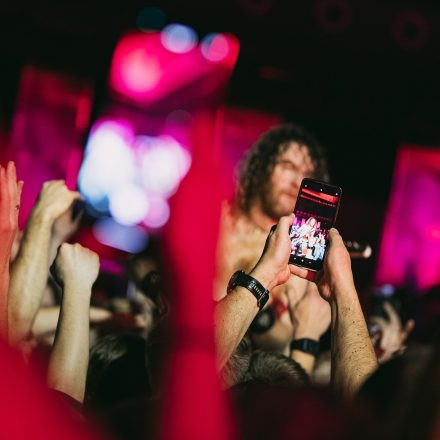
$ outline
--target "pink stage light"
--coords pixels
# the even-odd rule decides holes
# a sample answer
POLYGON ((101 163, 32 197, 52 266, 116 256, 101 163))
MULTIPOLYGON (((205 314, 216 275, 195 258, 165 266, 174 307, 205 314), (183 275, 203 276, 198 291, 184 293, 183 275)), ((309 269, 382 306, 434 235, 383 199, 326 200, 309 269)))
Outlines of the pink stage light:
POLYGON ((201 50, 206 59, 213 62, 217 62, 222 60, 228 56, 229 50, 229 45, 228 41, 224 35, 216 33, 212 33, 207 35, 203 40, 201 46, 201 50))
POLYGON ((121 68, 121 77, 126 87, 136 92, 142 93, 151 90, 159 83, 162 73, 160 65, 157 59, 153 56, 147 53, 142 47, 129 52, 123 57, 121 68))
POLYGON ((223 88, 224 83, 228 80, 237 58, 239 49, 239 41, 231 34, 216 34, 205 37, 203 52, 197 47, 197 36, 193 30, 182 25, 173 24, 165 28, 162 32, 138 33, 131 33, 122 37, 118 43, 114 52, 109 80, 110 89, 116 93, 118 99, 132 100, 143 105, 151 105, 170 96, 186 87, 190 88, 198 81, 204 80, 208 85, 204 87, 202 93, 192 91, 187 95, 190 102, 194 99, 194 94, 210 95, 223 88))
POLYGON ((156 196, 150 197, 150 208, 146 217, 143 222, 147 227, 154 229, 160 228, 166 224, 169 218, 170 214, 170 209, 167 200, 163 198, 156 196))
POLYGON ((439 223, 440 213, 440 179, 440 150, 416 147, 405 147, 400 149, 397 158, 394 179, 383 231, 375 280, 377 285, 388 283, 397 286, 413 285, 420 291, 426 290, 440 282, 440 227, 439 223))
POLYGON ((175 53, 182 54, 191 51, 197 44, 198 40, 196 32, 190 27, 179 24, 170 24, 163 29, 161 33, 161 41, 164 47, 170 51, 175 53))
POLYGON ((130 34, 123 37, 118 43, 113 56, 110 77, 110 86, 119 93, 136 99, 143 96, 153 90, 160 82, 163 72, 163 64, 162 54, 157 49, 158 32, 148 33, 150 34, 140 33, 130 34))

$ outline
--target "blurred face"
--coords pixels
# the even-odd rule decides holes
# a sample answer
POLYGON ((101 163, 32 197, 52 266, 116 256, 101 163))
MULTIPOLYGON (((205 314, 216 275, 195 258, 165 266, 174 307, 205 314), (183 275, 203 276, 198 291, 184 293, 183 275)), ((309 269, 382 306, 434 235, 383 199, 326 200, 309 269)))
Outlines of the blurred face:
POLYGON ((280 154, 269 179, 261 196, 261 206, 265 214, 277 221, 282 216, 287 215, 293 212, 301 182, 303 178, 311 176, 314 170, 311 157, 310 157, 307 146, 300 145, 293 141, 286 150, 280 154))

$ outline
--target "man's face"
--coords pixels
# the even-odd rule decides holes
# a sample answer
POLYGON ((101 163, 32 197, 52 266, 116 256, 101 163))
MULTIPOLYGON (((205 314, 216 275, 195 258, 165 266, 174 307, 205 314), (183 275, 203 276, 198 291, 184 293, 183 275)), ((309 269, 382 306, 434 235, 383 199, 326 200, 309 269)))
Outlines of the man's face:
POLYGON ((288 215, 293 211, 301 182, 303 178, 311 176, 314 170, 311 157, 310 157, 307 146, 300 145, 293 141, 286 150, 280 154, 274 167, 272 174, 269 179, 261 196, 261 205, 264 213, 275 220, 278 220, 281 216, 288 215))

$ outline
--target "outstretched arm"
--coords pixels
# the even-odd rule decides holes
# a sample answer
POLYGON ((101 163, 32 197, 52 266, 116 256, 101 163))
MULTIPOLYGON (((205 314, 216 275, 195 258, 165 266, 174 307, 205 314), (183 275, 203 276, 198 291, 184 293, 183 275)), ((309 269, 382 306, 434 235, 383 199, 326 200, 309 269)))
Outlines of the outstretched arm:
POLYGON ((9 162, 6 169, 0 166, 0 336, 7 339, 8 335, 8 294, 10 279, 9 268, 10 258, 13 242, 18 229, 18 215, 20 203, 21 192, 23 185, 22 181, 17 183, 15 166, 13 162, 9 162))
POLYGON ((63 180, 44 183, 36 204, 30 214, 18 255, 12 266, 11 272, 9 304, 9 339, 11 344, 16 345, 29 334, 34 320, 40 305, 47 281, 50 260, 49 256, 52 228, 56 219, 66 212, 75 200, 80 197, 79 193, 68 190, 63 180))
MULTIPOLYGON (((350 397, 354 395, 365 381, 374 371, 377 367, 377 360, 372 346, 364 316, 359 302, 352 275, 350 257, 341 237, 336 229, 332 229, 329 234, 330 244, 329 250, 324 262, 324 268, 316 275, 315 280, 321 297, 330 303, 331 313, 332 345, 331 349, 332 357, 332 382, 335 389, 344 397, 350 397)), ((294 266, 292 272, 296 275, 310 279, 312 274, 308 270, 294 266)))
MULTIPOLYGON (((291 289, 287 289, 286 293, 289 300, 289 310, 292 322, 294 326, 293 340, 308 339, 318 342, 330 325, 331 317, 330 305, 323 299, 320 296, 315 283, 309 283, 304 297, 300 301, 296 303, 290 300, 292 294, 291 289)), ((300 364, 310 376, 312 372, 315 364, 315 356, 300 350, 291 350, 291 358, 300 364)))
POLYGON ((57 278, 63 286, 63 297, 56 335, 49 362, 47 377, 47 383, 50 388, 62 391, 78 401, 82 402, 84 398, 89 352, 89 313, 91 292, 92 286, 98 276, 99 268, 99 258, 95 253, 77 244, 72 245, 63 244, 59 250, 55 263, 57 278))
MULTIPOLYGON (((238 287, 217 304, 215 318, 215 337, 219 369, 223 368, 239 344, 259 310, 256 298, 246 288, 238 287)), ((255 267, 249 274, 260 282, 269 291, 278 285, 285 283, 291 274, 288 263, 290 252, 289 228, 293 219, 293 215, 281 218, 276 228, 269 235, 263 254, 255 267)))

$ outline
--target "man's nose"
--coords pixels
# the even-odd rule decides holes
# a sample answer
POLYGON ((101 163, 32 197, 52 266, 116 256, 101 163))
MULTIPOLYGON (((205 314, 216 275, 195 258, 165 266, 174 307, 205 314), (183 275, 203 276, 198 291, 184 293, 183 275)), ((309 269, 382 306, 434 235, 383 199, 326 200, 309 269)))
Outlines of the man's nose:
POLYGON ((294 177, 293 175, 289 182, 290 187, 292 190, 293 191, 298 192, 299 189, 303 178, 302 174, 296 173, 294 177))

